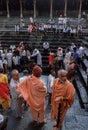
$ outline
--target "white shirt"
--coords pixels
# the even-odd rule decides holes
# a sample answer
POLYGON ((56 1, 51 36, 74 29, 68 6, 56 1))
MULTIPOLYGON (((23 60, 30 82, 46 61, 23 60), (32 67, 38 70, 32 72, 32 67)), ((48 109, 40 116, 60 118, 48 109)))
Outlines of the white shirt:
POLYGON ((5 53, 2 53, 1 56, 3 60, 5 59, 6 55, 5 53))
POLYGON ((13 56, 12 52, 8 52, 10 53, 7 53, 7 57, 8 67, 12 67, 12 56, 13 56))
POLYGON ((34 49, 32 54, 31 57, 33 57, 37 56, 37 65, 43 66, 42 65, 42 57, 38 49, 34 49))
POLYGON ((62 60, 63 58, 63 51, 62 50, 58 50, 57 53, 58 60, 62 60))
POLYGON ((19 84, 19 81, 17 81, 12 78, 10 82, 10 93, 12 97, 12 99, 16 99, 17 98, 19 94, 17 93, 16 88, 19 84))
POLYGON ((79 57, 82 58, 84 53, 84 48, 81 46, 77 51, 79 57))
POLYGON ((1 59, 0 61, 0 68, 4 69, 3 68, 3 63, 1 59))
POLYGON ((4 116, 0 114, 0 125, 4 120, 4 116))
POLYGON ((13 61, 14 65, 18 65, 19 63, 19 56, 13 56, 13 61))
POLYGON ((50 74, 48 77, 48 87, 47 91, 50 93, 52 93, 52 89, 53 83, 55 79, 55 77, 50 74))
POLYGON ((66 52, 65 56, 64 61, 66 64, 70 63, 71 53, 72 52, 66 52))
POLYGON ((20 78, 20 82, 24 81, 28 76, 24 76, 20 78))
POLYGON ((15 45, 10 45, 10 49, 14 50, 16 47, 15 45))
POLYGON ((63 22, 64 18, 58 18, 58 24, 63 24, 63 22))
POLYGON ((26 56, 26 50, 23 50, 22 52, 22 56, 26 56))
POLYGON ((5 58, 3 61, 3 64, 7 65, 7 60, 5 58))
POLYGON ((33 23, 33 19, 34 18, 30 17, 30 23, 33 23))
POLYGON ((7 58, 8 60, 12 60, 12 56, 13 56, 12 52, 8 52, 10 53, 7 53, 7 58))

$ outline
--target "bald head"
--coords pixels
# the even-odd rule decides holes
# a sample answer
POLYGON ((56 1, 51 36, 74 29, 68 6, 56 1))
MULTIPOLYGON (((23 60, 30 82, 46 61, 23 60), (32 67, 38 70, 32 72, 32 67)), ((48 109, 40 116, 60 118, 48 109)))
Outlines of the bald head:
POLYGON ((19 74, 18 70, 14 69, 12 72, 12 78, 17 81, 18 79, 19 81, 19 74))
POLYGON ((66 82, 67 76, 67 71, 63 69, 59 71, 58 72, 58 76, 61 82, 64 83, 66 82))
POLYGON ((67 74, 67 71, 63 69, 62 69, 58 71, 58 76, 60 76, 64 74, 67 74))

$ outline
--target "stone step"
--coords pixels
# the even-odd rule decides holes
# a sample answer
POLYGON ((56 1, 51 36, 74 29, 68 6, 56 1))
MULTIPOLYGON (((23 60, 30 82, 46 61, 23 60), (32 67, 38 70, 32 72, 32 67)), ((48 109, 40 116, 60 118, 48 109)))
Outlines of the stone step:
POLYGON ((76 74, 75 78, 76 84, 76 89, 79 97, 79 101, 82 108, 86 108, 88 104, 88 91, 86 90, 88 90, 86 86, 84 86, 83 82, 77 74, 76 74))
POLYGON ((88 117, 88 112, 86 111, 84 110, 86 109, 81 109, 79 103, 77 93, 75 97, 74 103, 70 109, 68 111, 66 115, 62 130, 88 130, 87 127, 88 129, 88 121, 87 123, 88 117))
POLYGON ((87 83, 87 76, 86 71, 83 70, 82 67, 79 67, 78 69, 81 77, 86 87, 87 83))

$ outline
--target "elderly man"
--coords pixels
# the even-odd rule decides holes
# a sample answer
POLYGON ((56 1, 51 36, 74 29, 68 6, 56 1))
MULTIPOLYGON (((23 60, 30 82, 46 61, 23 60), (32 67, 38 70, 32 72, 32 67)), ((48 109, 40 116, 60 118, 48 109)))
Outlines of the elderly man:
POLYGON ((14 103, 15 111, 16 109, 16 113, 17 117, 16 115, 17 119, 19 116, 19 118, 23 118, 23 111, 22 107, 23 101, 22 96, 21 98, 19 94, 16 90, 16 89, 19 83, 20 83, 19 80, 19 72, 17 70, 13 70, 12 73, 12 78, 10 82, 10 91, 13 103, 14 103))
POLYGON ((56 123, 57 122, 54 126, 54 130, 61 130, 64 119, 64 118, 69 107, 71 107, 72 103, 73 105, 74 99, 75 90, 71 82, 68 81, 66 75, 67 77, 67 72, 65 70, 61 70, 58 72, 58 76, 59 76, 54 82, 52 90, 52 108, 51 115, 51 119, 56 119, 56 123))
POLYGON ((19 85, 17 89, 17 90, 21 95, 27 102, 30 107, 30 111, 32 115, 34 121, 34 125, 38 125, 37 124, 39 120, 39 124, 42 124, 46 122, 44 121, 46 121, 44 116, 45 114, 45 101, 46 91, 46 87, 42 81, 41 81, 40 77, 42 73, 42 70, 39 66, 35 65, 35 67, 34 67, 32 72, 32 76, 28 76, 28 78, 27 78, 21 83, 19 85))

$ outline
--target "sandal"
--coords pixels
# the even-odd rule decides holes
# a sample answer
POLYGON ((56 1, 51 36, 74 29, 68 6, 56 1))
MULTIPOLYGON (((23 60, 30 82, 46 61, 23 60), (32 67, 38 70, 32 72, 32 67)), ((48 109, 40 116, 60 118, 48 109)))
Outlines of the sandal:
POLYGON ((57 127, 57 125, 53 125, 53 127, 57 127))
POLYGON ((53 127, 57 127, 57 122, 55 120, 53 127))
POLYGON ((58 130, 58 128, 54 126, 53 130, 58 130))
POLYGON ((38 125, 37 121, 33 121, 33 125, 36 126, 38 125))
POLYGON ((39 125, 43 125, 47 123, 47 120, 45 118, 44 121, 40 123, 39 124, 39 125))

